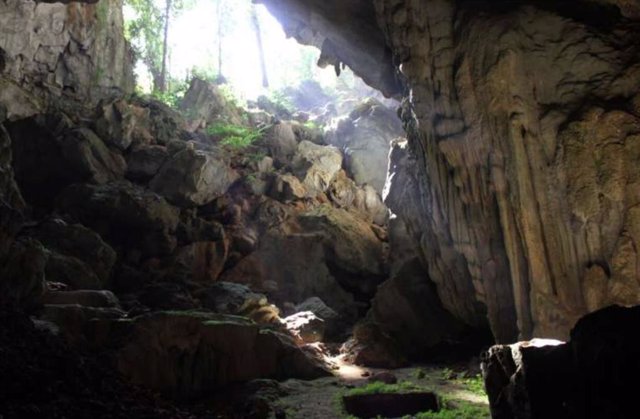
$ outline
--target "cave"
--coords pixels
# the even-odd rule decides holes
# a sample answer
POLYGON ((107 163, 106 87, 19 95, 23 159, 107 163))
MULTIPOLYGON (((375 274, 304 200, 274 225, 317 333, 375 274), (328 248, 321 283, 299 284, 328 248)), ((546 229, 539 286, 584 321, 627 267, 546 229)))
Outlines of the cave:
POLYGON ((637 418, 636 396, 640 364, 640 0, 190 0, 4 0, 0 10, 0 419, 41 418, 441 418, 637 418))

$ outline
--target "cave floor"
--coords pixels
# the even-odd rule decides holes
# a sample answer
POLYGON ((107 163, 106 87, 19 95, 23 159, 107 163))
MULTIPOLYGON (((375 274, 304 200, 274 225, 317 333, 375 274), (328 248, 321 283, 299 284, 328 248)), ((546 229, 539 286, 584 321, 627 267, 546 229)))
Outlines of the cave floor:
POLYGON ((363 368, 351 365, 338 363, 340 367, 336 372, 336 376, 307 381, 291 379, 280 384, 287 395, 275 401, 271 418, 276 418, 275 412, 283 412, 287 419, 297 418, 302 419, 352 418, 345 412, 340 398, 354 388, 367 386, 369 382, 364 374, 368 376, 383 372, 390 372, 397 377, 400 387, 412 386, 417 390, 427 390, 435 392, 444 402, 445 407, 438 413, 415 416, 421 418, 490 418, 488 399, 481 384, 481 380, 476 374, 455 366, 416 365, 406 368, 391 370, 383 370, 371 368, 363 368))

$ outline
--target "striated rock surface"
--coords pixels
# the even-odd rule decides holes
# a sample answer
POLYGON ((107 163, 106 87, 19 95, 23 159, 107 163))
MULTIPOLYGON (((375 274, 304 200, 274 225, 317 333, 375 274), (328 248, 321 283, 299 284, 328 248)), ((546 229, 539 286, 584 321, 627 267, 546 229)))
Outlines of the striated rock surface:
POLYGON ((0 71, 29 90, 41 86, 46 87, 46 93, 54 96, 65 95, 95 102, 104 97, 119 93, 130 93, 134 87, 130 51, 124 38, 122 8, 122 0, 91 2, 45 2, 10 0, 0 3, 0 71))
POLYGON ((450 1, 406 2, 376 0, 377 13, 412 95, 404 102, 403 119, 409 134, 411 154, 415 157, 413 195, 409 218, 404 216, 409 231, 417 239, 444 306, 456 316, 468 322, 481 317, 483 305, 497 340, 504 341, 520 336, 565 337, 574 321, 583 314, 611 303, 637 303, 639 287, 637 265, 638 255, 629 245, 640 239, 637 232, 638 176, 638 128, 637 92, 640 84, 637 25, 617 18, 615 9, 597 8, 581 15, 577 9, 547 9, 517 4, 493 10, 450 1))
MULTIPOLYGON (((486 318, 498 342, 533 336, 566 337, 572 324, 585 313, 612 303, 629 305, 639 303, 638 206, 638 142, 640 72, 639 29, 636 1, 584 1, 549 3, 526 1, 501 4, 440 0, 374 0, 375 14, 406 90, 401 114, 409 140, 404 152, 396 148, 387 205, 404 220, 445 309, 467 325, 484 329, 486 318)), ((370 33, 358 19, 372 19, 364 12, 357 14, 358 0, 338 6, 349 23, 343 22, 317 4, 299 2, 287 12, 275 10, 283 25, 316 40, 333 38, 349 32, 370 33)), ((347 45, 336 43, 338 54, 361 46, 357 34, 342 39, 347 45)), ((367 73, 371 82, 388 60, 374 68, 350 65, 357 72, 367 73)), ((292 2, 270 1, 274 9, 292 2)))

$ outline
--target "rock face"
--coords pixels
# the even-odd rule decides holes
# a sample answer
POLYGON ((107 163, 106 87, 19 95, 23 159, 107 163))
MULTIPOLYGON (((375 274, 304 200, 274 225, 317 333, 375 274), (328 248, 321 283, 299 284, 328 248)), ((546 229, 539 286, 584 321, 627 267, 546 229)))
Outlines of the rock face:
POLYGON ((221 122, 233 124, 242 124, 241 112, 230 102, 217 85, 202 79, 194 78, 191 82, 189 87, 180 105, 180 109, 186 113, 191 130, 199 127, 203 127, 215 122, 221 122))
POLYGON ((391 61, 391 54, 384 41, 384 37, 375 20, 375 12, 370 1, 364 0, 343 1, 339 0, 315 0, 308 2, 293 0, 260 0, 281 23, 287 35, 293 37, 301 43, 314 46, 322 50, 318 64, 323 67, 330 66, 334 67, 339 75, 341 65, 346 64, 351 68, 369 84, 377 87, 387 95, 397 94, 400 90, 391 61))
POLYGON ((395 112, 373 99, 369 99, 361 103, 351 112, 347 118, 339 119, 335 128, 328 133, 326 141, 344 151, 347 169, 359 186, 369 184, 381 195, 387 176, 386 170, 391 141, 404 136, 401 123, 395 112))
POLYGON ((637 415, 634 394, 636 377, 640 370, 637 329, 640 325, 640 307, 626 308, 611 306, 590 314, 579 320, 571 334, 571 340, 567 343, 536 339, 511 345, 500 345, 492 347, 484 357, 482 365, 485 384, 491 405, 492 417, 496 419, 507 418, 538 418, 555 417, 578 418, 631 418, 637 415))
MULTIPOLYGON (((500 5, 444 0, 374 0, 376 19, 391 49, 407 94, 403 103, 402 117, 409 139, 406 161, 412 168, 395 170, 389 207, 404 220, 427 267, 445 309, 471 327, 486 327, 480 319, 485 317, 499 342, 534 336, 566 337, 572 324, 583 314, 612 303, 631 304, 639 303, 638 242, 638 137, 640 80, 637 1, 581 1, 543 6, 539 2, 525 1, 500 5)), ((300 3, 279 17, 285 27, 312 28, 304 33, 315 34, 315 39, 329 39, 368 26, 352 23, 354 19, 366 19, 366 13, 341 14, 350 23, 336 22, 335 16, 315 3, 300 3)), ((360 46, 358 36, 351 36, 336 48, 341 53, 360 46)), ((379 68, 369 70, 342 60, 371 81, 379 73, 379 68)), ((355 0, 341 6, 343 11, 361 4, 355 0)), ((274 8, 290 2, 270 1, 274 8)))
POLYGON ((124 248, 137 251, 144 257, 163 255, 169 254, 176 246, 175 232, 178 224, 179 210, 171 205, 161 197, 152 192, 126 182, 119 182, 103 185, 88 185, 84 184, 74 185, 64 190, 56 201, 59 210, 70 215, 103 235, 124 248))
POLYGON ((294 344, 290 338, 270 330, 262 329, 254 323, 239 317, 192 313, 157 313, 134 320, 128 343, 122 348, 118 357, 118 365, 121 372, 133 382, 179 398, 194 398, 215 394, 216 389, 231 383, 265 377, 278 378, 294 377, 304 379, 316 378, 328 374, 294 344))
POLYGON ((238 176, 223 159, 213 153, 187 148, 171 157, 160 169, 158 173, 152 180, 150 184, 150 188, 174 204, 189 206, 200 206, 206 204, 223 195, 238 176))
POLYGON ((73 127, 68 118, 60 114, 41 114, 36 116, 8 123, 8 131, 12 139, 13 157, 13 166, 17 181, 27 201, 33 205, 48 206, 64 187, 77 182, 88 182, 101 184, 123 177, 125 169, 125 163, 122 157, 110 151, 102 141, 90 129, 73 127))
POLYGON ((103 97, 119 92, 127 93, 133 91, 134 85, 129 47, 126 43, 123 30, 122 1, 78 2, 45 3, 32 1, 12 0, 0 3, 0 71, 25 87, 46 86, 49 92, 65 93, 85 100, 96 101, 103 97))

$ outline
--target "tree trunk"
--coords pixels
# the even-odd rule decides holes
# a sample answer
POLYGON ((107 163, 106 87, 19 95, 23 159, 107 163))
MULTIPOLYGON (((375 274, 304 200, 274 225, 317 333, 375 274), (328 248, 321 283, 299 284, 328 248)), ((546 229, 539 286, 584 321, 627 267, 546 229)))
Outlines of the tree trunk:
POLYGON ((218 70, 217 79, 221 84, 224 79, 222 68, 222 49, 223 51, 222 43, 223 43, 222 39, 223 35, 222 26, 222 0, 218 0, 217 5, 216 13, 217 17, 217 26, 218 32, 217 36, 218 46, 218 70))
POLYGON ((264 51, 260 26, 257 11, 255 4, 251 4, 251 18, 254 31, 256 35, 256 38, 259 54, 261 71, 262 75, 262 84, 264 88, 268 88, 269 84, 264 51))
POLYGON ((167 86, 167 67, 168 45, 168 38, 170 18, 170 14, 171 10, 172 0, 166 0, 166 4, 164 26, 163 49, 162 60, 162 64, 161 71, 159 79, 159 89, 162 93, 166 92, 167 86))

